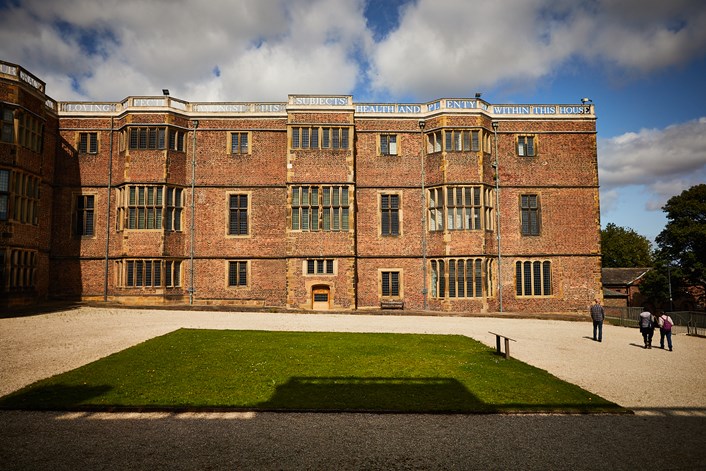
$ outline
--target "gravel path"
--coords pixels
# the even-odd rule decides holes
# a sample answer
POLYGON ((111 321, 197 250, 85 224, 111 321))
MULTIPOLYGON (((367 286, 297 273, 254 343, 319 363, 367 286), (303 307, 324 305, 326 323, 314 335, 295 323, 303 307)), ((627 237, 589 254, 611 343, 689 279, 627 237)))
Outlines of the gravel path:
POLYGON ((463 334, 494 347, 495 339, 488 331, 499 332, 518 340, 510 345, 513 356, 635 411, 635 416, 470 415, 243 413, 203 414, 82 414, 0 411, 0 461, 4 469, 377 469, 605 469, 706 469, 706 376, 703 371, 706 357, 706 339, 675 335, 673 352, 642 349, 638 330, 605 325, 603 343, 592 342, 590 322, 503 318, 250 313, 83 308, 43 315, 0 319, 0 396, 38 380, 74 368, 153 337, 184 327, 194 328, 463 334), (668 441, 671 451, 658 453, 651 444, 668 441))

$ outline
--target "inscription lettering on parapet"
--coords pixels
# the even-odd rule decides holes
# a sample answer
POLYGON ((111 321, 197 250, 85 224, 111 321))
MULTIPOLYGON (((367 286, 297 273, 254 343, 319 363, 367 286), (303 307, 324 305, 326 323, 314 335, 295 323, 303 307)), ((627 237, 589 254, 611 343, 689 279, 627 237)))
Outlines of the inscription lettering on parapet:
POLYGON ((335 97, 313 96, 309 97, 295 96, 293 98, 292 104, 297 105, 316 105, 339 106, 344 106, 348 105, 349 100, 345 97, 335 97))

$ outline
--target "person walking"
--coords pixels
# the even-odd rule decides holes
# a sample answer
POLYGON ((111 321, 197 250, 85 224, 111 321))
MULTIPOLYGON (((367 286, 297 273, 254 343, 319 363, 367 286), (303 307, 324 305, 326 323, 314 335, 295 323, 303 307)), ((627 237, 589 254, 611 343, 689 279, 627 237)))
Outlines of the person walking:
POLYGON ((644 343, 644 348, 647 349, 651 348, 652 335, 654 331, 654 328, 652 323, 653 317, 649 311, 645 310, 639 314, 639 325, 640 331, 642 335, 644 343))
POLYGON ((660 348, 664 350, 664 341, 666 336, 668 345, 669 351, 673 351, 672 344, 672 330, 673 322, 672 318, 665 313, 661 313, 658 319, 659 326, 660 330, 660 348))
POLYGON ((600 299, 596 298, 594 303, 590 309, 590 314, 593 321, 593 340, 595 341, 602 342, 602 328, 603 322, 605 318, 605 311, 603 307, 600 303, 600 299))

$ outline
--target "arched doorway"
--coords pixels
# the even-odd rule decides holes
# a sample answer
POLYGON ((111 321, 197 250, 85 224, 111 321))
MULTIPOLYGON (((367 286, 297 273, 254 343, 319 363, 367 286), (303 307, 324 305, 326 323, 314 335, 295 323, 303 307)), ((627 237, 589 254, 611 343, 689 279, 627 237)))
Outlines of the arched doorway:
POLYGON ((330 287, 326 285, 316 285, 312 287, 312 310, 330 310, 330 287))

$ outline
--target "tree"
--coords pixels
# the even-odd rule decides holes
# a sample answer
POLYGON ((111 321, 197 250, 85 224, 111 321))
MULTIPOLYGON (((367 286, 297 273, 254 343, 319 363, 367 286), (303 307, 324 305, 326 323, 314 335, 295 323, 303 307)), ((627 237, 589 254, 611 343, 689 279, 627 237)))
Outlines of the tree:
POLYGON ((667 224, 662 232, 657 236, 656 241, 664 257, 678 267, 684 285, 689 286, 692 292, 702 304, 706 301, 706 184, 701 184, 692 187, 669 199, 663 209, 667 214, 667 224))
POLYGON ((651 242, 645 237, 640 235, 630 228, 625 228, 609 223, 601 233, 602 263, 604 267, 627 268, 648 267, 652 266, 653 260, 651 242))

